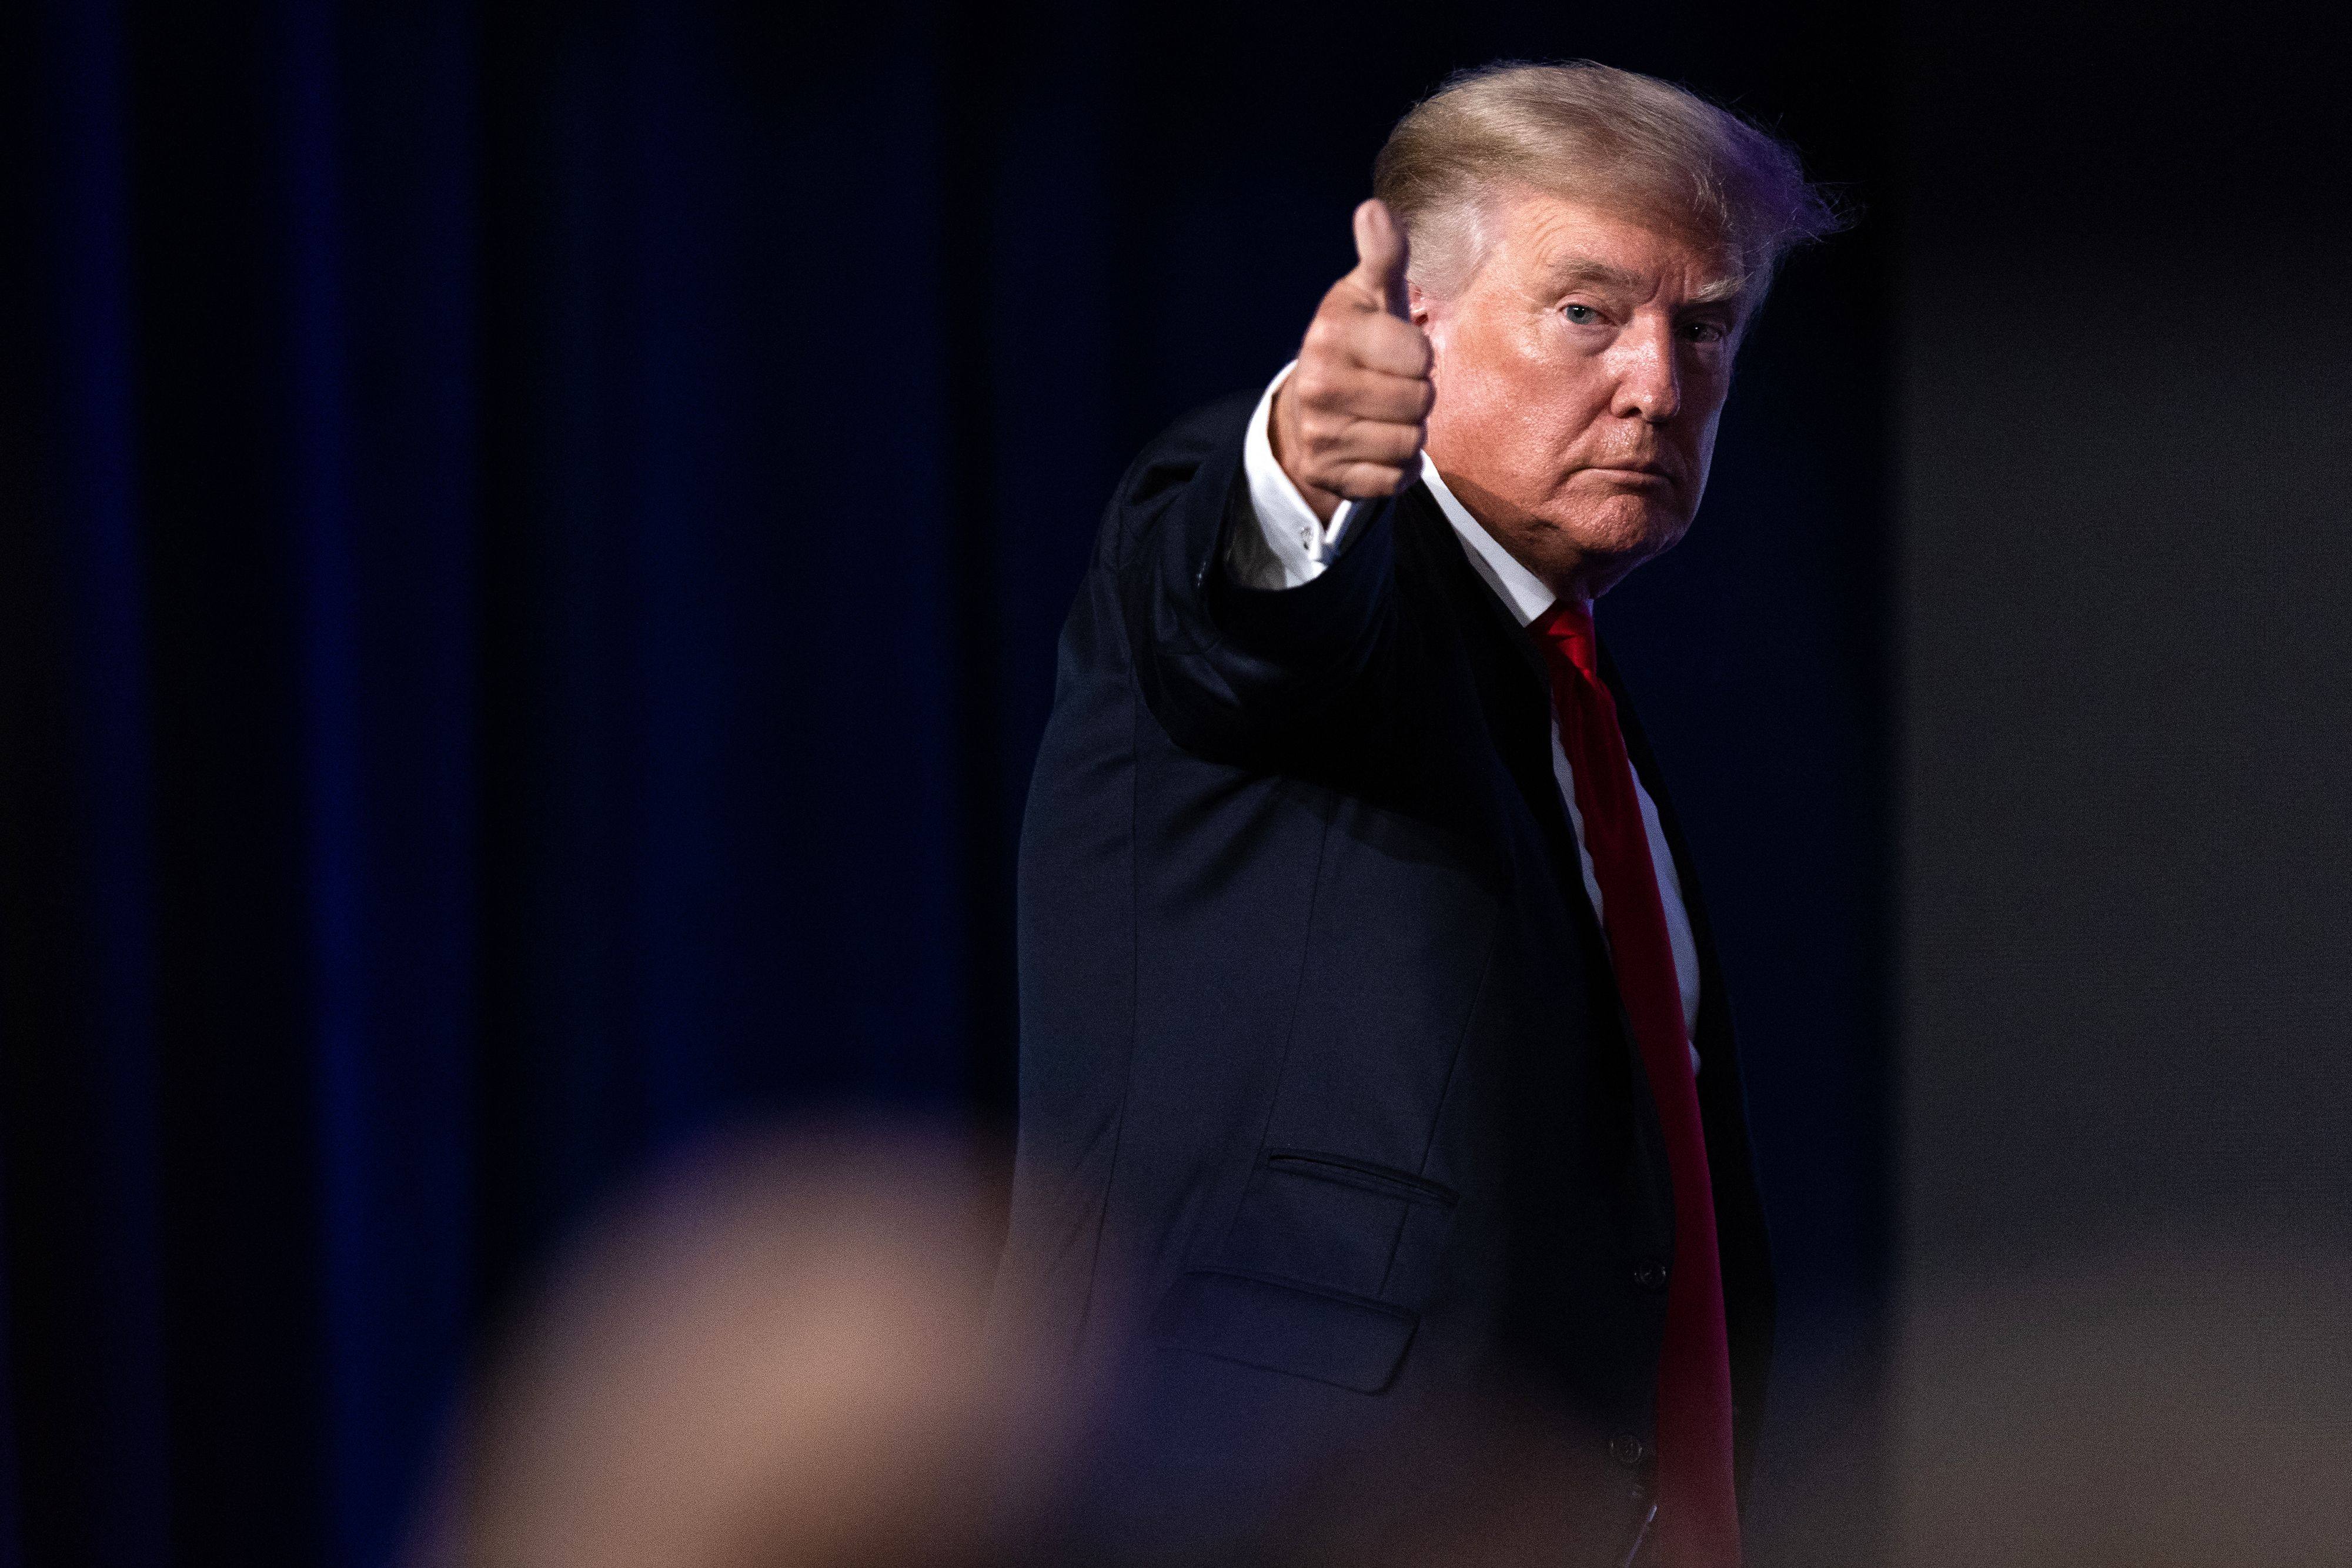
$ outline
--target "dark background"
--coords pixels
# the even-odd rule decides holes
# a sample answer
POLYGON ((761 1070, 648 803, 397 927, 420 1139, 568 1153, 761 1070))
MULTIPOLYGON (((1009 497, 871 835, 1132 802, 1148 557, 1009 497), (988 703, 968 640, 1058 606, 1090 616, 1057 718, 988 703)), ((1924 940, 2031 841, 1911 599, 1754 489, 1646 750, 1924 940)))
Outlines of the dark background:
POLYGON ((1704 869, 1737 1009, 1783 1283, 1782 1375, 1752 1542, 1758 1564, 1885 1562, 1906 1510, 1904 1316, 1944 1274, 2077 1253, 2159 1214, 2285 1214, 2342 1239, 2346 861, 2342 402, 2317 57, 2243 12, 2127 37, 2047 16, 1839 6, 1152 5, 130 5, 55 0, 10 14, 0 357, 0 1556, 34 1563, 386 1562, 471 1349, 593 1202, 715 1125, 826 1103, 877 1103, 1001 1131, 1011 1092, 1010 855, 1060 622, 1108 488, 1138 444, 1186 406, 1270 376, 1350 254, 1347 220, 1387 126, 1450 69, 1499 57, 1591 57, 1684 80, 1780 129, 1863 214, 1855 230, 1794 261, 1745 351, 1701 527, 1602 607, 1704 869))

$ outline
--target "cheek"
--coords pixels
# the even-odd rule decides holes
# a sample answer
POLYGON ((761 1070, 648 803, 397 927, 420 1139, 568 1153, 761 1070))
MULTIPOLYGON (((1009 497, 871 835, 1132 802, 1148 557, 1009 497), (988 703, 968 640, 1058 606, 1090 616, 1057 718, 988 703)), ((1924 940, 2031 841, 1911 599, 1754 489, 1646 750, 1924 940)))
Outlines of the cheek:
POLYGON ((1697 473, 1703 476, 1709 469, 1719 421, 1720 402, 1718 398, 1717 409, 1702 423, 1694 427, 1691 441, 1691 453, 1697 473))
POLYGON ((1439 339, 1433 342, 1435 397, 1428 423, 1433 441, 1445 435, 1461 444, 1482 445, 1494 432, 1498 414, 1508 406, 1507 390, 1478 356, 1466 352, 1459 339, 1439 339))
POLYGON ((1572 446, 1577 432, 1545 400, 1530 396, 1507 378, 1490 371, 1441 381, 1430 423, 1430 445, 1447 458, 1484 476, 1494 487, 1517 497, 1544 487, 1559 465, 1559 455, 1572 446))
POLYGON ((1448 460, 1482 473, 1496 490, 1530 501, 1549 491, 1570 466, 1608 403, 1606 379, 1594 363, 1568 360, 1532 335, 1540 325, 1506 331, 1491 322, 1455 320, 1432 332, 1437 399, 1430 421, 1430 446, 1448 460))

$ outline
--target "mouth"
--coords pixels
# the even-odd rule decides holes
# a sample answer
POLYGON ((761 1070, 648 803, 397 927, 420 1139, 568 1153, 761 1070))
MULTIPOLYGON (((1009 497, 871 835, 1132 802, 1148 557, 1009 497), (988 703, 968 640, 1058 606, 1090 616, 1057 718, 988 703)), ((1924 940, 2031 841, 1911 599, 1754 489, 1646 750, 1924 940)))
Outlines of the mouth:
POLYGON ((1591 465, 1583 470, 1620 483, 1638 485, 1673 486, 1676 482, 1675 475, 1665 464, 1654 462, 1633 462, 1630 463, 1591 465))

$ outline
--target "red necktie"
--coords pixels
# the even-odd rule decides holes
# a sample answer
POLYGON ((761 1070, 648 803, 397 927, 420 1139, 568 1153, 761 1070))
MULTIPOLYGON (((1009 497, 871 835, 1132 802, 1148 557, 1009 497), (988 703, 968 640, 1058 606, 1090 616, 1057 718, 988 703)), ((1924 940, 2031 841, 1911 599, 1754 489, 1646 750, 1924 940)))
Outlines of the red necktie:
POLYGON ((1586 606, 1563 601, 1530 627, 1546 652, 1562 746, 1570 767, 1584 841, 1601 894, 1604 925, 1622 998, 1638 1043, 1665 1143, 1675 1197, 1675 1261, 1669 1279, 1658 1378, 1656 1434, 1658 1501, 1655 1542, 1658 1560, 1673 1568, 1738 1568, 1741 1552, 1733 1473, 1729 1374, 1715 1217, 1701 1119, 1677 977, 1650 848, 1613 701, 1598 673, 1593 627, 1586 606))

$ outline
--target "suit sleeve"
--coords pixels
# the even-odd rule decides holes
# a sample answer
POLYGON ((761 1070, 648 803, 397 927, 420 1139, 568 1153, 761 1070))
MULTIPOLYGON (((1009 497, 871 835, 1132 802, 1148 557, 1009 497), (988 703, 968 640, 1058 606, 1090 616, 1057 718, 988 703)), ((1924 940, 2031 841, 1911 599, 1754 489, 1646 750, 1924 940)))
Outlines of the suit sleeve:
POLYGON ((1244 444, 1255 399, 1236 399, 1186 420, 1152 444, 1129 472, 1114 504, 1127 548, 1114 568, 1139 684, 1156 717, 1179 744, 1205 755, 1240 758, 1303 739, 1361 707, 1394 634, 1392 500, 1355 505, 1334 553, 1316 576, 1293 587, 1261 588, 1246 585, 1234 570, 1235 530, 1259 531, 1244 463, 1244 444))

